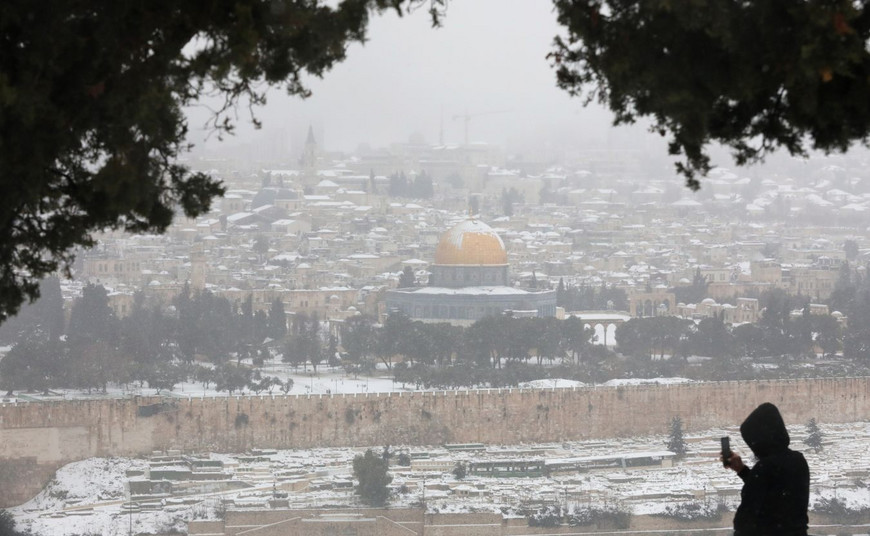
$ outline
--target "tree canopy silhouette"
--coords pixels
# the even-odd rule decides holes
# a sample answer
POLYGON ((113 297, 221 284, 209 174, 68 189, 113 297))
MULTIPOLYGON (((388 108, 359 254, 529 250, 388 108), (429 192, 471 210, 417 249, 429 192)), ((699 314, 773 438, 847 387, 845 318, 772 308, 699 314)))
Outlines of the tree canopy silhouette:
POLYGON ((218 96, 222 104, 212 117, 212 126, 221 133, 233 130, 232 115, 237 103, 263 104, 268 86, 282 85, 290 95, 308 96, 302 75, 320 76, 343 59, 350 42, 365 40, 370 14, 392 9, 402 13, 426 4, 435 22, 445 0, 344 0, 334 7, 315 0, 157 0, 149 2, 115 2, 108 0, 85 2, 7 0, 0 7, 0 186, 5 200, 0 207, 0 322, 16 312, 24 300, 38 297, 38 280, 62 267, 68 270, 75 247, 93 245, 93 234, 104 229, 122 229, 133 232, 159 232, 165 230, 178 210, 192 217, 207 211, 212 200, 224 191, 219 181, 205 173, 193 173, 176 159, 186 148, 187 123, 182 109, 204 95, 218 96))
MULTIPOLYGON (((0 186, 5 197, 0 210, 0 322, 16 312, 23 301, 37 297, 39 279, 61 268, 68 268, 75 248, 92 246, 94 233, 107 228, 147 233, 164 231, 178 210, 192 217, 207 211, 212 200, 224 191, 219 181, 205 173, 193 173, 176 159, 187 147, 184 108, 208 93, 222 101, 211 122, 218 132, 231 131, 237 103, 263 104, 268 86, 279 85, 292 95, 307 96, 303 75, 321 76, 345 57, 348 44, 365 40, 370 15, 391 9, 401 13, 427 5, 435 25, 448 0, 345 0, 325 5, 317 0, 157 0, 150 2, 86 2, 7 0, 0 7, 0 186)), ((759 160, 778 146, 800 155, 809 149, 846 150, 854 141, 866 142, 870 125, 870 7, 845 0, 739 2, 706 0, 685 5, 667 0, 554 0, 558 18, 568 35, 556 39, 553 55, 559 85, 573 95, 583 92, 608 104, 620 124, 651 117, 654 129, 670 137, 670 152, 686 157, 678 165, 693 189, 700 185, 695 175, 711 168, 704 147, 715 140, 733 148, 738 164, 759 160)))
POLYGON ((780 146, 794 155, 805 155, 807 150, 844 151, 855 142, 866 143, 870 125, 870 53, 866 46, 870 33, 870 5, 843 0, 737 2, 730 0, 709 0, 687 3, 664 0, 554 0, 559 22, 568 32, 557 39, 551 57, 557 69, 558 85, 573 95, 584 94, 590 100, 599 100, 615 113, 615 123, 632 123, 639 118, 650 118, 653 130, 669 137, 669 153, 683 157, 676 167, 687 177, 687 185, 696 190, 700 184, 696 176, 710 170, 710 160, 704 148, 714 141, 731 148, 738 165, 759 160, 780 146))

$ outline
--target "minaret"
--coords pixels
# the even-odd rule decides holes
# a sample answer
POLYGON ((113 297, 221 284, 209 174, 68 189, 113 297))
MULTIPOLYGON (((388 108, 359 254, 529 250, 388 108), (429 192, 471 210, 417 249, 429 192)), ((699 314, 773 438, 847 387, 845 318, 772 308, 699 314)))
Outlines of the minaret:
POLYGON ((302 173, 300 177, 303 186, 312 186, 318 182, 316 166, 317 162, 317 144, 314 135, 313 129, 310 124, 304 148, 299 160, 302 173))
POLYGON ((313 128, 310 124, 309 127, 305 144, 302 155, 300 157, 299 162, 305 171, 314 171, 316 167, 317 145, 313 132, 313 128))

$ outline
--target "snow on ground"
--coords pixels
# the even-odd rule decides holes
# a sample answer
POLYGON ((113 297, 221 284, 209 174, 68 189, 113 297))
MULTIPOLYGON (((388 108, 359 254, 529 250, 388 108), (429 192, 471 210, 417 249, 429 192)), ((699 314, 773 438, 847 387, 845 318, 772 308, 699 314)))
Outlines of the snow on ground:
MULTIPOLYGON (((671 467, 629 467, 611 466, 579 472, 574 470, 547 477, 505 478, 470 476, 460 482, 450 473, 456 462, 542 460, 549 464, 574 460, 661 453, 667 439, 662 436, 542 444, 488 446, 484 451, 453 451, 440 446, 391 448, 393 453, 407 452, 415 456, 411 467, 391 466, 394 494, 390 504, 396 507, 417 505, 423 498, 424 481, 426 506, 433 512, 500 512, 510 516, 542 504, 565 504, 580 507, 620 504, 636 514, 662 513, 667 506, 683 503, 724 504, 732 510, 739 501, 740 480, 717 461, 720 435, 731 435, 734 450, 749 458, 736 426, 686 434, 689 454, 671 467)), ((210 459, 223 461, 229 483, 238 485, 140 500, 141 511, 121 508, 128 499, 126 471, 149 467, 148 459, 94 458, 70 464, 59 470, 54 481, 30 502, 11 510, 20 529, 30 529, 36 534, 64 536, 95 534, 121 536, 133 528, 133 533, 151 533, 183 530, 190 519, 214 519, 222 507, 265 507, 276 491, 287 491, 290 507, 358 506, 350 484, 352 459, 363 448, 327 448, 306 450, 267 450, 244 454, 209 454, 210 459), (296 488, 291 482, 304 483, 296 488)), ((870 491, 864 484, 870 474, 870 461, 864 456, 870 444, 870 422, 821 426, 825 436, 824 449, 815 453, 803 443, 807 432, 803 425, 791 426, 792 447, 805 453, 811 469, 811 503, 816 504, 823 498, 835 498, 853 506, 867 505, 870 491)))
POLYGON ((145 467, 145 462, 124 458, 92 458, 69 464, 58 470, 53 480, 33 499, 27 503, 27 508, 36 511, 58 510, 64 507, 79 504, 92 504, 97 502, 124 499, 125 493, 126 471, 134 466, 145 467))
MULTIPOLYGON (((350 376, 340 368, 319 367, 316 374, 310 369, 306 371, 293 369, 281 363, 273 362, 265 365, 261 370, 262 377, 270 376, 276 377, 285 382, 289 379, 293 381, 293 387, 288 393, 292 395, 323 394, 336 394, 405 392, 421 390, 414 385, 396 382, 386 370, 380 370, 373 376, 350 376)), ((17 397, 0 399, 0 401, 44 401, 77 399, 120 398, 135 396, 164 396, 184 398, 217 397, 229 395, 226 391, 217 391, 213 382, 206 389, 201 382, 184 382, 179 384, 171 391, 164 390, 159 392, 152 388, 138 386, 134 384, 124 385, 116 385, 110 384, 106 392, 94 391, 90 392, 70 389, 57 389, 46 395, 39 393, 16 393, 17 397)), ((534 389, 547 388, 567 388, 588 386, 582 382, 566 379, 540 379, 522 383, 517 387, 534 389)), ((681 378, 654 378, 652 379, 623 379, 611 380, 601 385, 610 387, 619 386, 653 384, 674 384, 691 382, 692 380, 681 378)), ((247 389, 241 392, 237 391, 233 394, 255 394, 247 389)), ((282 394, 280 388, 274 388, 270 394, 282 394)), ((262 396, 270 393, 267 391, 261 391, 262 396)))
POLYGON ((643 378, 621 379, 614 379, 603 383, 602 385, 611 387, 643 385, 666 385, 686 383, 691 383, 695 381, 687 378, 673 377, 666 378, 643 378))
MULTIPOLYGON (((294 382, 289 394, 303 394, 378 393, 416 390, 414 385, 408 384, 396 383, 391 376, 360 376, 355 378, 346 374, 343 370, 321 367, 316 374, 311 370, 305 371, 297 371, 282 365, 268 365, 262 368, 262 376, 273 376, 285 381, 289 378, 294 382)), ((47 396, 40 393, 18 393, 10 401, 43 401, 76 399, 119 398, 139 396, 202 397, 212 397, 229 396, 226 391, 217 391, 213 382, 207 388, 198 382, 184 382, 176 385, 172 391, 163 390, 158 393, 155 389, 147 387, 139 387, 133 384, 125 385, 110 384, 105 394, 96 390, 91 392, 68 389, 55 389, 47 396)), ((282 394, 280 388, 274 388, 271 394, 282 394)), ((250 390, 246 389, 242 393, 253 394, 250 390)), ((238 390, 233 394, 242 394, 238 390)), ((259 394, 268 394, 266 390, 259 394)))
POLYGON ((557 388, 580 387, 586 386, 585 383, 579 381, 564 379, 540 379, 519 383, 518 387, 523 388, 557 388))

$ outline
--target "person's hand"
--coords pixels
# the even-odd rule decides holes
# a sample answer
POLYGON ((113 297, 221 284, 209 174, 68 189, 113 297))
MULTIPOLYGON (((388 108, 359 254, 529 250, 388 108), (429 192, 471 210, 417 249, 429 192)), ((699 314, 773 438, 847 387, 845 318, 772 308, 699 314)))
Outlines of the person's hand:
MULTIPOLYGON (((739 454, 732 452, 730 457, 728 460, 728 464, 724 466, 738 473, 745 467, 739 454)), ((722 456, 720 455, 719 459, 724 463, 722 456)))

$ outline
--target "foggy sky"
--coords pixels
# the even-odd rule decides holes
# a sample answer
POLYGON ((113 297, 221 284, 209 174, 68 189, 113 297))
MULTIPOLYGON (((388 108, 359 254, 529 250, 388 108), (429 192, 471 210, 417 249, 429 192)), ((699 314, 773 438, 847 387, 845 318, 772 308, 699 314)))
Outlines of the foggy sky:
MULTIPOLYGON (((254 131, 245 112, 240 110, 237 134, 224 142, 227 146, 282 138, 291 151, 298 151, 309 124, 314 125, 323 149, 353 151, 363 142, 375 147, 406 141, 416 131, 429 143, 439 143, 442 121, 444 143, 463 143, 464 119, 454 117, 464 114, 484 114, 469 120, 469 141, 505 145, 509 150, 536 149, 568 145, 606 145, 625 143, 665 147, 661 140, 638 127, 611 129, 612 114, 596 105, 585 109, 580 98, 571 98, 555 86, 555 74, 546 55, 550 52, 554 36, 561 32, 550 2, 542 0, 464 0, 450 3, 442 28, 432 28, 426 7, 400 18, 393 11, 372 18, 367 44, 350 46, 347 59, 321 79, 308 79, 313 96, 303 100, 273 88, 268 94, 268 104, 255 112, 263 122, 263 130, 254 131)), ((198 145, 213 149, 217 142, 214 137, 204 143, 196 139, 205 118, 202 108, 190 112, 191 137, 198 145)))

